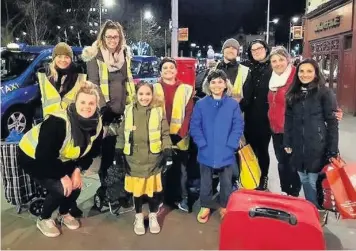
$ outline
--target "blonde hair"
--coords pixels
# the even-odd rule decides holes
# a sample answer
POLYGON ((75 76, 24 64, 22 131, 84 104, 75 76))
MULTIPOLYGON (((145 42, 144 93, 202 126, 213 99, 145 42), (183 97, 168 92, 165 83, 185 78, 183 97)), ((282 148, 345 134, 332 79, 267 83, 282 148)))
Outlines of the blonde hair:
POLYGON ((270 54, 270 55, 269 59, 270 58, 271 60, 272 56, 277 55, 281 57, 285 57, 287 60, 289 64, 291 61, 291 56, 288 52, 286 48, 283 46, 277 46, 273 48, 270 54))
POLYGON ((99 105, 100 97, 99 93, 98 86, 89 81, 84 81, 80 82, 80 85, 75 97, 75 102, 76 102, 80 93, 88 94, 89 95, 93 95, 96 97, 97 101, 97 105, 99 105))
POLYGON ((58 80, 58 73, 56 69, 55 68, 55 60, 54 57, 52 61, 49 65, 49 67, 50 73, 49 78, 53 78, 55 82, 58 80))
POLYGON ((102 26, 97 38, 97 46, 100 47, 107 49, 106 43, 105 40, 105 34, 108 29, 112 29, 117 31, 119 35, 119 44, 117 48, 117 51, 119 51, 126 46, 126 41, 125 39, 122 25, 118 22, 110 21, 112 20, 107 20, 102 26))

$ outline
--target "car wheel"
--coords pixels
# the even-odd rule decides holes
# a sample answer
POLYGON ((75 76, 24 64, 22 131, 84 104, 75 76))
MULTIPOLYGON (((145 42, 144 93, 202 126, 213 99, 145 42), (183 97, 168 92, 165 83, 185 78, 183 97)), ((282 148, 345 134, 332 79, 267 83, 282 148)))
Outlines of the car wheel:
POLYGON ((23 107, 14 107, 9 110, 2 119, 2 128, 3 132, 2 137, 4 138, 8 136, 10 131, 15 129, 19 132, 27 132, 32 126, 32 119, 33 119, 29 112, 23 107))

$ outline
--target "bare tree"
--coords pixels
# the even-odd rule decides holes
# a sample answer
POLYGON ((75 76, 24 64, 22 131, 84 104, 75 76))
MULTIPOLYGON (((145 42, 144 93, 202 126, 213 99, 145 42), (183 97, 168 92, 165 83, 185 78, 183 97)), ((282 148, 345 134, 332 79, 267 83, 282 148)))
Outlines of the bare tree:
POLYGON ((23 14, 25 19, 24 23, 25 25, 29 40, 30 40, 31 44, 38 45, 42 42, 48 33, 49 30, 47 25, 49 20, 49 16, 51 12, 53 6, 50 2, 43 0, 18 0, 18 6, 20 10, 23 14))
MULTIPOLYGON (((126 30, 126 37, 128 44, 134 44, 140 42, 145 42, 149 44, 151 48, 155 51, 155 50, 164 49, 165 43, 165 39, 164 35, 165 29, 168 33, 167 27, 161 26, 154 20, 144 20, 141 27, 141 20, 138 18, 132 18, 128 23, 126 30), (142 28, 142 39, 141 36, 141 30, 142 28)), ((169 35, 167 33, 167 38, 169 35)))
POLYGON ((6 16, 6 20, 4 26, 1 27, 1 44, 4 45, 5 45, 13 41, 14 35, 15 30, 22 24, 23 20, 23 18, 21 18, 21 13, 18 12, 10 18, 9 10, 8 5, 11 2, 8 0, 4 0, 5 10, 6 16))

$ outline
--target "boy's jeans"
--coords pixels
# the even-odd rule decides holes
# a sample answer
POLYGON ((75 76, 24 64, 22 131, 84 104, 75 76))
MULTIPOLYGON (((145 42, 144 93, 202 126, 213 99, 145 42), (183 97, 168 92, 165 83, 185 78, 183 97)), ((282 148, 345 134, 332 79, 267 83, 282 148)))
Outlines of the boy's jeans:
POLYGON ((317 191, 316 184, 319 174, 317 173, 313 173, 299 172, 298 170, 298 172, 301 182, 302 183, 305 196, 306 199, 312 203, 319 209, 320 209, 317 198, 317 191))
POLYGON ((226 208, 229 197, 232 192, 232 183, 233 165, 227 166, 220 169, 214 169, 210 167, 201 164, 200 167, 201 180, 200 191, 200 195, 201 207, 213 208, 213 201, 212 176, 214 171, 218 171, 220 184, 220 207, 226 208))

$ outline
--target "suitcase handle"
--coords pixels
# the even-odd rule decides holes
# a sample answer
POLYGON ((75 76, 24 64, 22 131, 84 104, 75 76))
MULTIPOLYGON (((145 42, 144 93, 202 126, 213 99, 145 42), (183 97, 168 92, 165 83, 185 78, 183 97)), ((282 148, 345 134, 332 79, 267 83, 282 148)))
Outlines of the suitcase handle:
POLYGON ((295 216, 284 211, 270 208, 254 208, 249 211, 249 216, 253 218, 256 217, 266 217, 275 219, 279 220, 284 221, 292 225, 296 225, 297 223, 297 219, 295 216))

